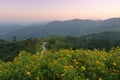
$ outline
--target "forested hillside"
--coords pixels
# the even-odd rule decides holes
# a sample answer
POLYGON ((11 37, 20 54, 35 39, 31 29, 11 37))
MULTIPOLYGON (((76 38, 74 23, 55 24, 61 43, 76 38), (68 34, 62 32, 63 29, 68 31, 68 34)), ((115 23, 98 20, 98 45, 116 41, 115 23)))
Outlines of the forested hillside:
POLYGON ((31 38, 23 41, 10 42, 4 41, 2 41, 4 40, 0 41, 0 60, 7 61, 13 61, 14 57, 16 57, 20 51, 26 50, 25 51, 33 53, 36 52, 36 45, 37 41, 36 43, 37 40, 31 38))
POLYGON ((95 33, 83 36, 80 38, 87 39, 108 39, 112 41, 116 40, 120 40, 120 32, 118 32, 112 31, 114 32, 110 31, 107 31, 103 32, 95 33))
POLYGON ((38 39, 30 38, 22 41, 18 41, 14 40, 11 42, 6 41, 2 40, 0 40, 0 59, 4 61, 13 61, 14 57, 16 57, 20 51, 26 51, 31 53, 32 54, 36 52, 36 51, 40 51, 42 50, 42 46, 43 42, 47 42, 46 48, 48 49, 46 50, 56 51, 60 49, 70 49, 74 50, 79 49, 88 49, 92 50, 96 48, 96 49, 108 51, 112 49, 111 48, 115 47, 120 46, 120 39, 114 40, 110 38, 105 39, 103 38, 99 39, 95 38, 91 38, 75 37, 71 37, 69 36, 65 37, 55 36, 51 36, 53 37, 43 38, 38 39))

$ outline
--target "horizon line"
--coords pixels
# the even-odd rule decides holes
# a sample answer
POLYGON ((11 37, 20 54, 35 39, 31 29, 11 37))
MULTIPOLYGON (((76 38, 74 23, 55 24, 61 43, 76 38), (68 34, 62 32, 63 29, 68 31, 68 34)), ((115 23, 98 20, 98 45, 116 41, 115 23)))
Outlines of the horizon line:
POLYGON ((58 21, 63 21, 76 20, 74 19, 78 20, 76 19, 81 20, 91 20, 95 21, 104 20, 102 21, 109 19, 116 18, 116 19, 120 18, 120 17, 109 17, 111 18, 106 18, 102 19, 98 18, 76 18, 62 19, 55 19, 41 20, 0 20, 0 22, 1 22, 5 23, 3 22, 11 23, 25 23, 29 22, 27 23, 31 22, 35 23, 40 22, 45 22, 58 21))

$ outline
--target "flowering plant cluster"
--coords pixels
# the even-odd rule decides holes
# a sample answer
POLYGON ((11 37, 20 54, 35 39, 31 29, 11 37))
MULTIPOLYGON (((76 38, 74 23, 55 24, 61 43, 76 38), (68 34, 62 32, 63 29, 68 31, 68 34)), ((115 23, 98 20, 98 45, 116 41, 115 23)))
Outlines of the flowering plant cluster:
POLYGON ((58 51, 48 51, 44 53, 44 56, 40 57, 40 52, 36 52, 35 54, 31 54, 27 52, 24 51, 20 52, 18 56, 16 57, 15 58, 13 62, 0 62, 0 79, 3 80, 120 80, 120 48, 115 48, 117 49, 112 49, 111 51, 107 52, 103 50, 104 51, 96 50, 98 49, 90 50, 85 50, 81 49, 75 50, 70 50, 62 49, 58 51))

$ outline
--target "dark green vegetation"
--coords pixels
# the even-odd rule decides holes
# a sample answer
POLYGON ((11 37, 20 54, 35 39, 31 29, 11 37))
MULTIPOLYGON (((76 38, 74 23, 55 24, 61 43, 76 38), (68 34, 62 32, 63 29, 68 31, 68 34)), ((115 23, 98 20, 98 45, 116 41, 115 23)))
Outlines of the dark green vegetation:
POLYGON ((80 38, 92 39, 90 38, 94 39, 92 38, 97 39, 110 39, 112 41, 119 40, 120 38, 120 32, 113 32, 107 31, 105 32, 95 33, 84 36, 83 36, 80 38))
MULTIPOLYGON (((47 43, 48 41, 48 47, 47 45, 48 49, 51 49, 58 50, 62 48, 65 49, 70 49, 70 48, 75 50, 76 49, 81 49, 79 48, 88 49, 92 49, 96 48, 101 50, 104 49, 107 51, 108 51, 113 47, 115 47, 120 46, 120 38, 115 39, 107 38, 104 39, 104 37, 108 36, 106 35, 105 35, 99 38, 94 37, 94 34, 92 38, 92 36, 90 37, 85 37, 87 36, 83 37, 79 37, 81 38, 75 37, 69 37, 71 36, 63 37, 52 37, 48 38, 47 43)), ((101 32, 100 34, 102 34, 101 32)))
POLYGON ((36 50, 35 46, 36 48, 36 44, 37 42, 36 41, 38 40, 34 39, 31 38, 23 41, 9 42, 2 40, 0 40, 0 59, 4 61, 12 61, 13 60, 15 56, 17 56, 19 52, 24 50, 28 52, 31 52, 32 53, 36 51, 35 48, 36 50))
POLYGON ((120 46, 120 37, 116 36, 116 35, 120 33, 114 32, 105 32, 101 33, 93 34, 92 35, 80 37, 75 37, 65 36, 67 37, 53 36, 48 38, 44 38, 38 39, 31 38, 21 41, 17 41, 17 38, 13 37, 13 41, 12 42, 8 42, 3 40, 0 40, 0 59, 4 61, 11 61, 13 60, 15 56, 17 56, 19 52, 24 50, 25 51, 32 53, 35 53, 37 51, 41 51, 41 46, 44 41, 48 42, 47 43, 46 47, 48 48, 46 49, 53 51, 53 52, 58 50, 61 49, 73 49, 73 50, 82 48, 83 49, 89 49, 93 50, 95 48, 101 50, 105 49, 104 50, 108 51, 112 48, 115 47, 120 46), (100 35, 102 37, 96 37, 100 35), (112 36, 107 36, 110 35, 112 36))

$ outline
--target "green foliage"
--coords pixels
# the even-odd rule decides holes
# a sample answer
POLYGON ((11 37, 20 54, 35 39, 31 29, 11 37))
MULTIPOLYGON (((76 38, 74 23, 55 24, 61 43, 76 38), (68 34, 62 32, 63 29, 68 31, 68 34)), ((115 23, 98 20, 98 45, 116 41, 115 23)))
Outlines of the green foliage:
POLYGON ((80 49, 81 48, 85 49, 89 49, 93 50, 94 48, 102 50, 102 49, 106 49, 104 50, 108 51, 113 47, 115 47, 120 46, 119 40, 114 40, 114 41, 110 39, 98 39, 90 38, 92 39, 84 38, 79 37, 81 38, 76 37, 72 37, 69 36, 65 37, 51 37, 45 40, 49 43, 48 44, 47 48, 50 49, 58 50, 62 48, 63 49, 70 49, 71 48, 75 50, 76 49, 80 49))
POLYGON ((104 39, 93 39, 95 38, 91 39, 85 38, 71 37, 69 36, 65 37, 55 36, 51 36, 53 37, 45 38, 37 39, 31 38, 21 41, 8 42, 3 40, 0 40, 0 59, 4 61, 13 61, 14 57, 18 55, 19 52, 24 50, 33 54, 37 51, 41 52, 40 51, 43 49, 41 48, 44 41, 47 42, 46 48, 48 49, 46 50, 56 51, 60 49, 72 49, 74 50, 83 48, 81 49, 88 49, 93 50, 95 48, 100 50, 104 50, 103 49, 107 51, 108 51, 113 47, 115 47, 120 46, 120 40, 116 40, 112 41, 114 40, 104 39))
POLYGON ((103 31, 105 32, 100 32, 87 35, 80 37, 82 38, 91 39, 95 38, 93 39, 104 39, 107 40, 105 39, 109 40, 108 39, 112 41, 119 40, 120 38, 120 32, 112 31, 103 31))
POLYGON ((13 42, 17 42, 17 40, 16 36, 13 36, 12 39, 13 42))
POLYGON ((69 50, 63 49, 58 51, 50 52, 52 51, 47 51, 42 58, 40 55, 40 52, 38 52, 34 54, 33 55, 29 53, 24 51, 20 52, 18 56, 16 57, 15 58, 13 62, 0 62, 0 79, 5 80, 44 80, 119 80, 120 78, 120 48, 115 48, 117 49, 113 49, 108 52, 102 51, 96 49, 92 50, 84 50, 80 49, 74 50, 69 50))
POLYGON ((35 39, 29 38, 29 39, 22 41, 7 42, 3 41, 5 42, 1 41, 0 42, 0 59, 4 61, 13 61, 14 57, 16 57, 20 51, 24 50, 28 52, 35 53, 36 52, 36 48, 37 40, 35 39))

